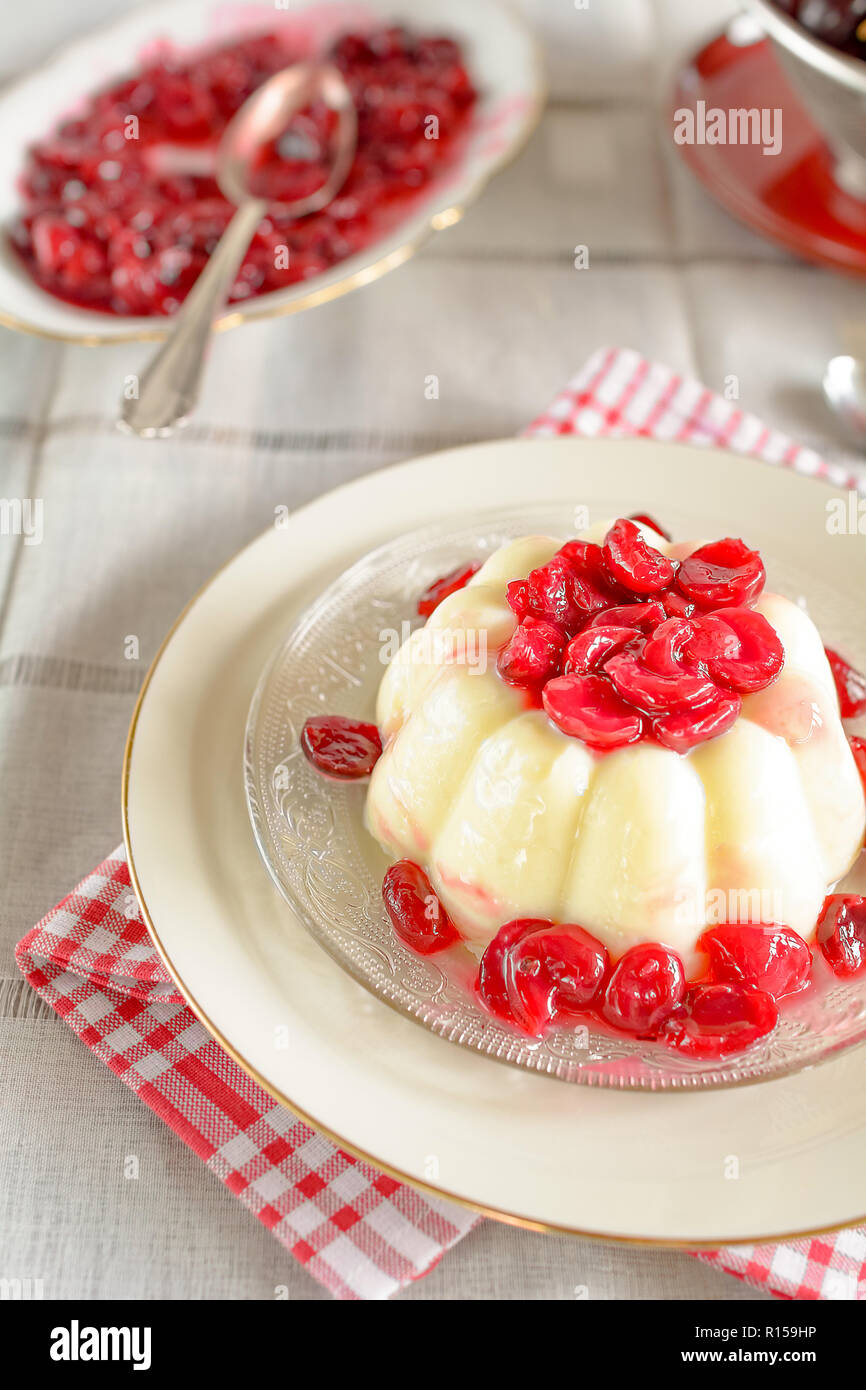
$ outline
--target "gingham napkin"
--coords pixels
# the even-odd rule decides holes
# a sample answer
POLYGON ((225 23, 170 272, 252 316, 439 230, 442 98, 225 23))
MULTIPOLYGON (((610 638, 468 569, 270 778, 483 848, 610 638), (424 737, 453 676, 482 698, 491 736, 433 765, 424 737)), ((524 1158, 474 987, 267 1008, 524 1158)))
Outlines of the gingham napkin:
MULTIPOLYGON (((16 960, 30 983, 102 1060, 153 1109, 319 1281, 340 1299, 381 1299, 427 1272, 476 1222, 471 1213, 423 1195, 346 1154, 273 1101, 206 1032, 178 994, 151 943, 132 890, 124 851, 118 849, 26 935, 17 947, 16 960)), ((599 351, 526 433, 531 434, 634 435, 722 446, 851 487, 858 481, 701 386, 626 349, 599 351)), ((776 1246, 726 1248, 699 1257, 755 1285, 787 1298, 855 1298, 866 1295, 866 1229, 850 1229, 819 1239, 804 1239, 776 1246)))

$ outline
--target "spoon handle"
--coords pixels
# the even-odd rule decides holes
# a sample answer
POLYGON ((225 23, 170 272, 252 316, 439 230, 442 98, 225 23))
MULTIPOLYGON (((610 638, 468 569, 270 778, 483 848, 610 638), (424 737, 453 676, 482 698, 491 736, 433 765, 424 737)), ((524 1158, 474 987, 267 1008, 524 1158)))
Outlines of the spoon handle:
POLYGON ((123 401, 120 424, 142 437, 164 436, 185 421, 197 401, 206 351, 214 320, 224 304, 253 235, 266 210, 266 202, 251 198, 238 207, 207 263, 173 321, 170 334, 138 379, 137 396, 123 401))

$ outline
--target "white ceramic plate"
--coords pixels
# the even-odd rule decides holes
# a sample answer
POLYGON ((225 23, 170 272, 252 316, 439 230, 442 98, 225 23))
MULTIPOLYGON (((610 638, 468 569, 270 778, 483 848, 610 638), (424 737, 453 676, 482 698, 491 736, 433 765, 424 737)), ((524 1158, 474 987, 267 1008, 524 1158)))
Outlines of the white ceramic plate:
POLYGON ((272 887, 257 854, 246 811, 241 773, 245 719, 263 664, 300 611, 360 554, 429 520, 459 519, 488 505, 584 504, 593 518, 631 510, 652 511, 681 534, 744 532, 769 558, 799 576, 826 637, 862 662, 866 648, 858 607, 866 563, 859 538, 827 536, 825 505, 832 492, 818 482, 732 455, 644 441, 555 440, 499 442, 445 453, 365 477, 318 500, 241 552, 195 599, 173 630, 147 679, 130 733, 124 780, 124 824, 134 881, 154 937, 191 1006, 234 1056, 283 1102, 358 1154, 437 1193, 529 1225, 616 1238, 692 1245, 755 1241, 859 1222, 866 1212, 866 1054, 862 1047, 821 1067, 775 1082, 701 1094, 623 1093, 571 1087, 458 1049, 375 1000, 316 945, 272 887), (278 1046, 281 1029, 288 1029, 289 1048, 278 1046))
POLYGON ((51 337, 92 343, 166 336, 169 320, 111 315, 63 303, 36 286, 8 243, 4 230, 21 206, 17 186, 28 144, 48 131, 99 86, 136 68, 141 52, 162 38, 183 49, 229 40, 237 35, 302 25, 305 39, 315 34, 319 51, 342 31, 404 21, 416 29, 446 33, 459 39, 480 94, 471 135, 458 164, 413 204, 400 224, 365 250, 308 281, 231 306, 216 324, 220 328, 311 307, 373 280, 408 259, 430 233, 454 224, 491 176, 520 149, 539 117, 544 93, 537 47, 525 26, 495 0, 429 0, 420 8, 395 0, 288 0, 277 7, 257 0, 162 0, 140 7, 72 45, 0 95, 0 323, 51 337))

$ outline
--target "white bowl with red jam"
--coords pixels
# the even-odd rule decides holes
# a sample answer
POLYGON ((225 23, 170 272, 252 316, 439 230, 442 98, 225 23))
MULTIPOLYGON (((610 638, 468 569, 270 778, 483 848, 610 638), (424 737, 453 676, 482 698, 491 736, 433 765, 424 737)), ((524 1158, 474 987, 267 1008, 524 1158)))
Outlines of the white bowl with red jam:
MULTIPOLYGON (((240 267, 219 326, 309 307, 366 282, 405 260, 430 232, 453 224, 494 171, 521 145, 538 116, 542 94, 534 44, 521 24, 491 0, 434 0, 412 24, 396 24, 392 6, 380 0, 357 4, 317 0, 267 12, 252 0, 227 9, 213 0, 175 0, 143 8, 70 47, 0 96, 0 322, 52 336, 100 341, 165 335, 166 323, 190 290, 233 212, 212 176, 221 131, 246 98, 273 73, 295 61, 325 55, 341 69, 356 101, 359 135, 355 160, 340 195, 321 212, 294 221, 270 214, 263 220, 240 267)), ((313 108, 296 117, 282 137, 264 152, 255 176, 275 200, 304 196, 325 181, 328 145, 327 112, 313 108)))
POLYGON ((308 613, 262 680, 247 730, 247 791, 259 845, 277 883, 323 944, 375 993, 462 1045, 569 1080, 632 1087, 715 1085, 764 1078, 802 1067, 866 1036, 866 897, 857 889, 866 820, 866 746, 849 724, 866 712, 866 679, 821 639, 798 594, 775 592, 761 553, 738 536, 674 541, 659 522, 643 515, 606 518, 574 537, 549 510, 522 508, 519 517, 489 515, 467 530, 439 527, 385 547, 347 573, 308 613))

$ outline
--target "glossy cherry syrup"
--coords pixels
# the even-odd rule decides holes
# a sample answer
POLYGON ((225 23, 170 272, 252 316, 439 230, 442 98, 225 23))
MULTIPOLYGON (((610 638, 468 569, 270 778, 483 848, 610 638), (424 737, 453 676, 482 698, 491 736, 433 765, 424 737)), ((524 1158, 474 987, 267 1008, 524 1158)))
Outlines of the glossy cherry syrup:
POLYGON ((310 718, 304 724, 300 740, 302 752, 319 772, 336 780, 348 781, 361 779, 369 775, 382 753, 381 737, 376 725, 336 715, 324 715, 310 718))
POLYGON ((487 948, 480 964, 476 984, 477 993, 492 1014, 532 1035, 540 1037, 551 1023, 566 1023, 580 1017, 597 999, 610 965, 606 948, 580 926, 567 924, 556 925, 547 919, 518 919, 504 926, 487 948))
POLYGON ((567 541, 550 561, 506 586, 507 601, 518 619, 518 626, 499 656, 497 670, 508 683, 523 687, 563 733, 579 739, 599 754, 650 738, 680 755, 728 730, 740 714, 742 695, 763 689, 777 678, 785 661, 782 645, 772 626, 752 608, 764 585, 765 573, 760 555, 741 540, 729 538, 700 547, 682 562, 665 557, 647 538, 637 522, 664 534, 649 516, 615 520, 601 545, 579 540, 567 541))
POLYGON ((391 866, 385 876, 382 890, 384 903, 395 931, 402 941, 421 954, 429 955, 448 948, 459 940, 459 934, 422 868, 410 860, 404 859, 391 866))
MULTIPOLYGON (((164 49, 138 72, 100 90, 48 136, 31 145, 20 185, 25 207, 10 236, 31 275, 45 290, 67 301, 114 314, 156 315, 173 313, 189 291, 234 212, 212 176, 213 154, 226 124, 251 93, 278 70, 308 54, 293 50, 291 38, 280 32, 260 34, 186 58, 164 49)), ((358 145, 352 168, 337 198, 325 209, 298 220, 274 214, 262 220, 229 295, 233 302, 277 290, 320 273, 369 245, 399 220, 409 201, 454 159, 471 119, 476 94, 457 45, 450 39, 390 28, 339 38, 329 55, 348 81, 358 112, 358 145)), ((267 197, 291 201, 314 191, 326 180, 331 112, 313 107, 298 115, 258 162, 256 174, 267 197)))
POLYGON ((682 962, 677 954, 661 944, 642 943, 632 947, 620 958, 608 982, 601 1008, 601 1015, 607 1022, 628 1033, 650 1038, 657 1036, 663 1023, 682 1002, 686 987, 685 974, 682 962))
POLYGON ((829 662, 840 703, 840 711, 843 719, 855 718, 866 712, 866 677, 849 663, 837 652, 829 647, 824 649, 829 662))
POLYGON ((833 894, 826 899, 818 923, 817 941, 818 947, 832 970, 838 976, 845 977, 857 974, 866 966, 866 897, 847 894, 833 894))
POLYGON ((421 595, 417 604, 417 615, 428 618, 444 599, 464 588, 480 567, 480 560, 462 565, 435 580, 421 595))
POLYGON ((808 944, 799 936, 785 925, 736 923, 716 926, 705 932, 698 942, 699 948, 709 956, 712 979, 720 983, 737 984, 762 989, 777 999, 799 992, 807 983, 811 972, 812 956, 808 944))
POLYGON ((681 1007, 667 1018, 660 1031, 661 1040, 681 1053, 697 1059, 718 1059, 743 1051, 773 1031, 778 1019, 778 1007, 771 993, 739 984, 713 983, 689 988, 681 1007))
POLYGON ((864 791, 864 795, 866 795, 866 739, 856 736, 852 736, 849 741, 854 759, 860 775, 864 791))

